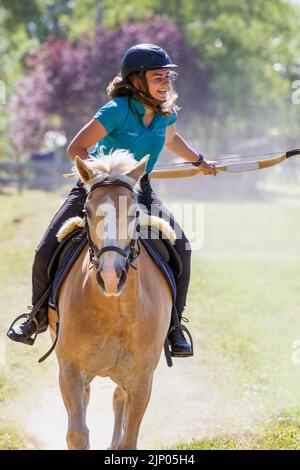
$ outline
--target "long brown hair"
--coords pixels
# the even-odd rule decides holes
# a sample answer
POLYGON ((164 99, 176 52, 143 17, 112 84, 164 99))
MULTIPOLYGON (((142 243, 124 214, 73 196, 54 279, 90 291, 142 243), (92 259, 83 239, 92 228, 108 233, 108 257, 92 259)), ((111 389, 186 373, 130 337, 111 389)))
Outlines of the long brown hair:
POLYGON ((175 104, 178 96, 171 84, 168 93, 168 99, 163 103, 155 99, 150 95, 145 75, 145 72, 134 72, 124 79, 122 79, 121 74, 118 74, 109 84, 106 90, 108 97, 111 99, 118 97, 123 97, 134 98, 146 106, 152 109, 156 112, 165 116, 169 115, 173 112, 179 110, 179 107, 175 104), (138 87, 137 89, 133 84, 133 79, 137 79, 138 87))

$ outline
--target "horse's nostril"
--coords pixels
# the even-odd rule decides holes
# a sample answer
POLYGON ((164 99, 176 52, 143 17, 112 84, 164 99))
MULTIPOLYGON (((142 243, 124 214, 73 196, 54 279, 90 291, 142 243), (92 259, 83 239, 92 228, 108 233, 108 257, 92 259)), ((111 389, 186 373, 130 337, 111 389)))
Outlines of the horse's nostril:
POLYGON ((121 277, 125 268, 124 267, 124 263, 123 259, 121 260, 116 260, 115 264, 114 264, 116 276, 119 278, 117 279, 121 279, 121 277))
POLYGON ((127 279, 127 272, 125 268, 123 268, 121 274, 120 279, 118 285, 118 289, 121 290, 125 283, 127 279))
POLYGON ((101 275, 100 271, 97 271, 96 276, 96 280, 99 286, 104 290, 105 290, 105 287, 103 279, 101 275))

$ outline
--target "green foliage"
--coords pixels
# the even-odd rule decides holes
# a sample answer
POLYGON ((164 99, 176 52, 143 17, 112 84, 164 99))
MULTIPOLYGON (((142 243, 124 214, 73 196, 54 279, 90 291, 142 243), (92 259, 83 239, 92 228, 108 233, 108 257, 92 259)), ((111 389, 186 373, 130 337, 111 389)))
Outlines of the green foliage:
MULTIPOLYGON (((297 59, 297 43, 299 49, 299 18, 294 7, 283 1, 279 1, 275 3, 271 0, 263 1, 241 2, 229 0, 228 1, 202 2, 196 5, 194 1, 188 3, 190 9, 186 11, 185 30, 190 44, 196 48, 204 63, 210 63, 214 71, 211 87, 216 94, 219 102, 217 113, 220 119, 226 120, 229 114, 239 117, 235 124, 240 131, 247 131, 249 136, 258 134, 260 125, 262 134, 266 132, 265 120, 272 122, 269 131, 274 127, 282 125, 282 112, 286 120, 291 107, 289 99, 290 82, 289 70, 297 59), (191 22, 187 18, 194 18, 191 22)), ((288 120, 291 125, 293 120, 288 120)))
POLYGON ((27 69, 20 78, 16 91, 16 96, 11 108, 14 119, 11 128, 14 146, 21 151, 30 153, 39 150, 45 132, 57 125, 61 131, 65 132, 67 139, 71 139, 75 133, 91 119, 97 109, 107 102, 106 88, 109 83, 120 71, 121 58, 125 50, 133 44, 144 42, 155 42, 159 36, 161 46, 169 51, 172 58, 190 73, 189 88, 181 76, 175 85, 182 99, 192 110, 197 111, 200 104, 203 106, 210 96, 207 84, 205 71, 197 66, 195 59, 184 39, 181 31, 174 22, 160 16, 153 16, 144 20, 143 24, 130 21, 112 31, 100 27, 75 45, 66 40, 48 39, 39 50, 27 56, 27 69), (197 87, 202 87, 196 98, 192 90, 197 87), (30 126, 28 126, 28 116, 30 116, 30 126))
POLYGON ((66 37, 67 31, 62 20, 64 16, 72 13, 74 2, 67 0, 49 0, 45 1, 41 0, 20 0, 17 2, 12 2, 9 0, 2 0, 2 4, 8 13, 6 24, 7 27, 10 31, 21 25, 25 27, 28 37, 36 37, 41 42, 45 41, 48 36, 52 35, 57 38, 66 37))
MULTIPOLYGON (((75 43, 81 41, 85 33, 94 32, 98 25, 110 30, 125 27, 129 20, 143 22, 145 17, 154 14, 165 15, 179 25, 193 51, 199 66, 208 71, 207 80, 213 104, 210 109, 205 105, 189 115, 184 116, 185 126, 190 129, 201 127, 201 136, 208 142, 218 139, 225 143, 236 137, 270 137, 275 136, 290 140, 298 131, 300 116, 300 107, 291 103, 291 82, 299 77, 300 15, 298 6, 285 0, 256 0, 241 2, 237 0, 217 0, 213 1, 183 0, 96 0, 37 0, 12 2, 8 0, 2 0, 0 8, 0 28, 3 33, 0 39, 0 79, 6 82, 9 97, 13 94, 16 80, 24 66, 24 58, 29 50, 40 47, 49 35, 57 39, 63 38, 75 43)), ((8 116, 2 113, 0 133, 2 142, 9 126, 8 116)), ((190 102, 180 103, 184 110, 190 108, 190 102)), ((186 82, 189 88, 189 79, 187 75, 186 82)), ((184 67, 180 71, 184 77, 184 67)))
POLYGON ((114 27, 127 21, 130 19, 136 20, 137 21, 147 14, 151 14, 159 11, 160 0, 141 0, 143 1, 135 0, 130 1, 124 0, 118 0, 118 5, 113 4, 110 0, 102 0, 103 22, 105 27, 114 27))

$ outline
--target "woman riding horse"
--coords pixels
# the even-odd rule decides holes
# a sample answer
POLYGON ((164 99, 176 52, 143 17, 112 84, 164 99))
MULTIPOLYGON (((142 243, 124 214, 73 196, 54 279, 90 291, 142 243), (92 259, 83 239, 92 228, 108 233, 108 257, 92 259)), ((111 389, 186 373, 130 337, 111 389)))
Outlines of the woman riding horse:
MULTIPOLYGON (((182 274, 177 279, 176 308, 180 322, 185 306, 190 277, 190 269, 191 249, 188 240, 166 207, 151 187, 150 178, 152 170, 164 145, 175 154, 198 166, 204 174, 216 174, 214 166, 208 163, 189 146, 177 132, 174 124, 177 117, 176 95, 172 83, 177 74, 173 70, 178 66, 173 64, 168 54, 161 47, 151 44, 138 44, 128 49, 123 58, 121 66, 121 73, 114 78, 107 88, 107 93, 111 100, 97 111, 93 119, 84 126, 73 139, 67 150, 68 155, 73 161, 77 155, 82 159, 88 158, 90 154, 96 156, 103 153, 108 155, 113 150, 122 148, 130 151, 137 161, 149 153, 146 173, 140 180, 141 192, 138 201, 150 211, 154 207, 163 213, 163 218, 167 218, 174 227, 177 237, 175 246, 182 263, 182 274), (95 145, 93 152, 88 151, 95 145)), ((33 285, 32 302, 34 307, 49 287, 47 271, 50 260, 58 244, 56 234, 63 223, 71 217, 82 216, 87 194, 83 184, 80 180, 71 191, 68 197, 54 217, 36 251, 32 277, 33 285)), ((36 323, 29 319, 19 325, 12 326, 7 334, 11 340, 28 344, 33 344, 32 336, 36 333, 36 323)), ((172 355, 182 357, 191 356, 191 348, 178 328, 173 330, 169 335, 172 355)), ((48 301, 47 297, 36 315, 39 333, 46 331, 48 324, 48 301)))

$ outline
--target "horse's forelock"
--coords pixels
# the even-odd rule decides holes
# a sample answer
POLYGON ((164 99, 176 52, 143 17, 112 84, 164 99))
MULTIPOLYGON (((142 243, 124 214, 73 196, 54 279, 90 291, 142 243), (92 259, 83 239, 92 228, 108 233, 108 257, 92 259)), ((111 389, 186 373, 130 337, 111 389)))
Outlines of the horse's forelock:
POLYGON ((93 171, 95 176, 85 183, 88 191, 93 184, 106 180, 110 181, 119 180, 127 183, 136 191, 140 190, 139 186, 133 178, 126 176, 127 173, 134 168, 137 163, 132 154, 128 150, 119 149, 107 155, 102 155, 98 157, 90 157, 83 162, 93 171))

